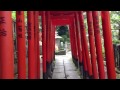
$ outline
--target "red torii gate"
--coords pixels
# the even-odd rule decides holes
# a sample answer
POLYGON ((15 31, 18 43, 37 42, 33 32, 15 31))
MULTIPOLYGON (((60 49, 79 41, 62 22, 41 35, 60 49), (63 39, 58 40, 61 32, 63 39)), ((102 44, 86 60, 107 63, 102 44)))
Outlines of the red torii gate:
MULTIPOLYGON (((101 79, 105 79, 104 69, 103 64, 101 52, 101 43, 99 31, 98 11, 93 11, 91 17, 91 12, 87 12, 88 26, 90 45, 90 49, 91 59, 90 59, 87 42, 85 29, 84 24, 83 12, 81 11, 42 11, 42 16, 43 38, 43 73, 45 78, 49 76, 46 76, 47 71, 46 68, 46 64, 48 61, 49 65, 47 67, 51 67, 52 62, 54 59, 54 47, 53 47, 55 43, 54 39, 55 25, 64 25, 67 23, 71 24, 70 25, 70 37, 72 53, 74 61, 74 62, 79 61, 80 65, 82 64, 84 68, 84 71, 88 73, 88 77, 91 78, 97 79, 98 77, 101 79), (98 65, 98 69, 99 75, 97 75, 96 63, 95 58, 95 53, 93 41, 93 36, 91 36, 92 29, 94 29, 95 40, 95 44, 97 52, 96 53, 98 65), (93 28, 92 25, 92 19, 93 21, 93 28), (64 21, 65 18, 69 18, 65 20, 64 21), (55 19, 57 20, 53 20, 53 18, 55 19)), ((0 78, 3 79, 13 79, 14 77, 14 59, 13 54, 14 56, 13 46, 12 25, 11 11, 0 11, 0 78)), ((28 78, 31 79, 39 79, 40 77, 39 48, 38 41, 39 43, 38 34, 39 34, 38 27, 38 18, 39 14, 38 11, 31 11, 26 13, 28 13, 28 66, 28 78)), ((101 11, 102 21, 103 32, 105 49, 106 62, 108 79, 114 79, 116 78, 114 61, 113 47, 112 42, 112 37, 110 25, 110 20, 109 11, 101 11)), ((21 15, 18 11, 17 16, 18 14, 17 19, 19 21, 17 24, 17 30, 22 30, 22 32, 17 32, 17 34, 20 34, 18 40, 18 60, 18 75, 20 79, 25 79, 26 77, 26 71, 25 52, 24 39, 25 41, 24 32, 23 14, 21 10, 20 12, 22 13, 21 15), (18 26, 21 25, 22 29, 18 26), (23 39, 19 38, 23 37, 23 39), (24 65, 24 67, 21 66, 24 65), (23 50, 20 49, 22 48, 23 50)))
MULTIPOLYGON (((51 16, 51 19, 55 19, 55 20, 53 20, 53 23, 55 23, 57 25, 58 24, 58 25, 63 25, 68 23, 69 25, 70 21, 67 21, 66 18, 68 18, 68 14, 67 13, 65 15, 60 15, 60 14, 58 14, 57 15, 55 14, 55 17, 53 17, 54 16, 54 13, 53 16, 51 16), (67 16, 65 16, 67 14, 67 16), (57 20, 56 20, 57 19, 57 20)), ((78 59, 78 55, 77 55, 78 54, 77 51, 73 52, 73 55, 76 55, 72 57, 76 60, 76 59, 78 59), (74 53, 76 53, 74 54, 74 53)), ((72 29, 75 29, 76 27, 74 26, 75 24, 74 20, 75 18, 74 17, 75 16, 73 12, 72 15, 69 15, 69 16, 74 16, 72 18, 73 20, 72 22, 74 22, 73 24, 73 28, 72 29)), ((74 40, 73 40, 74 41, 74 44, 77 42, 75 40, 77 40, 77 38, 80 38, 78 37, 76 38, 76 34, 75 34, 75 31, 71 32, 74 33, 73 37, 74 36, 74 40)), ((80 47, 77 47, 77 44, 75 45, 75 48, 74 47, 72 47, 73 50, 78 50, 76 48, 79 48, 80 49, 80 47)), ((79 56, 80 56, 80 52, 79 52, 79 56)), ((81 57, 79 58, 80 61, 81 57)), ((72 38, 71 39, 72 40, 72 38)), ((80 45, 80 44, 78 46, 80 45)), ((71 12, 70 12, 71 13, 71 12)), ((54 30, 53 31, 54 31, 54 30)), ((70 31, 71 31, 71 30, 70 31)), ((78 34, 78 33, 77 33, 78 34)), ((44 36, 44 35, 43 35, 44 36)), ((78 35, 79 36, 79 35, 78 35)), ((80 40, 80 39, 79 39, 80 40)), ((49 41, 49 40, 48 40, 49 41)), ((49 48, 48 48, 49 49, 49 48)), ((48 50, 49 51, 49 50, 48 50)), ((80 51, 80 50, 79 51, 80 51)), ((81 63, 82 63, 82 62, 81 63)))
MULTIPOLYGON (((64 17, 61 17, 62 19, 59 19, 60 16, 59 17, 52 17, 52 15, 51 15, 51 24, 50 25, 51 25, 51 28, 49 28, 49 32, 53 32, 51 33, 51 36, 54 36, 55 35, 55 27, 56 25, 65 25, 70 23, 70 21, 66 19, 65 20, 63 19, 64 17), (51 28, 52 28, 53 30, 51 31, 51 28)), ((52 50, 49 50, 50 49, 49 46, 47 47, 48 48, 47 50, 49 51, 52 51, 51 55, 55 55, 53 54, 54 53, 54 46, 55 46, 55 42, 54 39, 52 39, 53 42, 53 47, 52 47, 52 50)), ((50 62, 53 59, 54 56, 51 56, 53 58, 50 60, 50 56, 49 55, 47 55, 47 58, 49 59, 48 63, 49 62, 49 64, 52 63, 50 62)), ((48 40, 48 39, 50 39, 50 37, 47 39, 48 41, 51 42, 51 40, 48 40)), ((44 62, 44 66, 45 66, 46 62, 44 62)), ((49 68, 51 67, 48 65, 49 68)), ((46 70, 44 70, 44 73, 46 70)), ((43 37, 45 36, 43 35, 43 37)), ((44 48, 46 48, 45 46, 44 48)), ((47 54, 49 53, 47 52, 47 54)), ((42 49, 45 50, 45 49, 42 49)), ((44 60, 44 58, 43 59, 44 60)), ((44 31, 43 31, 44 32, 44 31)), ((44 34, 45 34, 45 33, 44 34)), ((49 33, 50 34, 50 33, 49 33)), ((53 37, 54 38, 54 37, 53 37)), ((43 45, 44 46, 44 45, 43 45)), ((45 68, 45 67, 44 67, 45 68)))
MULTIPOLYGON (((80 24, 81 22, 80 26, 81 25, 80 29, 81 27, 82 32, 81 32, 84 37, 83 36, 82 43, 83 43, 82 46, 82 51, 85 51, 83 53, 83 57, 85 60, 85 56, 87 61, 83 63, 86 65, 87 63, 87 67, 83 67, 87 69, 85 70, 89 70, 88 71, 90 78, 92 74, 93 76, 93 77, 97 79, 98 78, 96 66, 95 55, 95 50, 91 51, 91 56, 92 55, 91 57, 93 57, 92 60, 92 62, 91 62, 93 66, 92 65, 93 71, 93 75, 92 73, 90 64, 88 60, 90 60, 89 57, 89 55, 87 51, 88 49, 87 48, 87 44, 85 38, 86 37, 85 32, 83 32, 84 31, 86 31, 82 29, 84 29, 84 25, 82 24, 84 24, 82 20, 83 20, 82 15, 81 17, 82 13, 81 12, 79 13, 80 19, 80 24), (84 45, 84 49, 83 47, 84 45)), ((59 20, 59 24, 60 26, 62 22, 63 24, 64 25, 66 20, 60 20, 67 17, 64 16, 67 15, 67 16, 71 14, 73 14, 73 12, 71 12, 65 13, 65 11, 61 11, 56 13, 54 10, 53 12, 50 13, 53 14, 54 18, 55 19, 59 19, 55 21, 53 21, 57 24, 59 20)), ((100 72, 98 73, 101 75, 103 74, 104 75, 104 69, 103 71, 102 69, 102 66, 100 65, 103 65, 103 61, 98 60, 98 64, 100 64, 99 66, 99 70, 100 68, 102 71, 98 71, 100 72)), ((91 38, 90 41, 90 45, 91 49, 89 50, 92 50, 94 48, 94 44, 93 43, 92 45, 93 41, 92 37, 89 38, 91 38)), ((89 17, 89 13, 88 11, 88 18, 87 16, 88 20, 88 24, 89 25, 89 22, 92 23, 90 22, 92 21, 89 21, 89 18, 91 19, 91 17, 89 17)), ((77 55, 77 51, 75 51, 75 55, 78 60, 77 55)), ((90 36, 92 35, 91 32, 92 32, 91 30, 89 34, 90 36)), ((99 77, 101 78, 105 78, 105 76, 102 76, 99 77)), ((92 25, 88 26, 89 28, 90 26, 90 29, 93 29, 93 28, 91 28, 91 26, 92 25)), ((75 48, 71 51, 74 52, 75 48)), ((71 42, 71 48, 72 46, 72 40, 71 42)), ((101 50, 97 47, 99 46, 95 47, 99 49, 97 50, 101 50)), ((96 39, 96 44, 98 42, 96 39)), ((115 70, 112 71, 115 73, 115 70)), ((113 76, 114 78, 116 77, 114 76, 113 76)), ((92 14, 94 15, 94 13, 92 14)), ((92 17, 94 18, 94 16, 92 17)), ((97 31, 95 28, 94 29, 96 30, 97 31)), ((76 44, 75 46, 77 46, 76 44)), ((98 55, 100 55, 99 53, 98 55)), ((99 57, 97 58, 99 59, 99 57)), ((52 18, 53 20, 53 17, 52 18)), ((71 34, 70 35, 71 37, 71 34)), ((100 46, 100 43, 99 44, 100 46)), ((113 63, 113 60, 112 61, 113 63)), ((109 67, 110 69, 110 66, 109 67)))

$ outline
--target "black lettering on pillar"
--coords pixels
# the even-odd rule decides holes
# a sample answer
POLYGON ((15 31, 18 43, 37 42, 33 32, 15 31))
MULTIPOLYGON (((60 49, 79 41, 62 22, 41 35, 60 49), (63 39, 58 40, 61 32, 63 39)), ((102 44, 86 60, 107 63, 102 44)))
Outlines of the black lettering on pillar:
POLYGON ((18 33, 17 32, 18 38, 23 38, 22 33, 22 19, 20 18, 22 14, 22 12, 21 11, 17 11, 17 13, 20 17, 17 19, 17 23, 19 23, 19 25, 17 27, 17 31, 18 33))
POLYGON ((95 34, 100 34, 99 24, 99 20, 98 16, 93 17, 95 18, 95 28, 96 26, 95 34))
POLYGON ((92 22, 89 22, 89 29, 90 27, 89 31, 89 35, 93 36, 91 35, 93 35, 93 30, 92 32, 93 27, 92 26, 92 22))
POLYGON ((85 29, 84 24, 83 20, 82 22, 81 20, 81 29, 84 30, 85 29))
POLYGON ((18 37, 21 38, 22 38, 22 26, 18 26, 18 37))
POLYGON ((20 15, 22 14, 21 11, 17 11, 17 14, 20 15))
POLYGON ((20 32, 18 35, 19 38, 22 38, 22 34, 20 32))
MULTIPOLYGON (((7 32, 4 27, 2 28, 0 28, 0 36, 6 36, 7 34, 7 32)), ((0 17, 0 25, 3 24, 7 23, 5 21, 5 17, 0 17)))
POLYGON ((0 17, 0 24, 6 23, 5 22, 5 17, 0 17))
POLYGON ((34 38, 36 35, 36 26, 34 24, 34 38))
POLYGON ((18 26, 18 31, 21 32, 22 32, 22 26, 18 26))
POLYGON ((18 23, 22 23, 22 21, 19 17, 17 21, 18 23))
POLYGON ((6 36, 6 31, 3 27, 1 30, 0 28, 0 36, 6 36))
POLYGON ((28 40, 31 40, 31 32, 28 32, 28 38, 27 36, 28 40))

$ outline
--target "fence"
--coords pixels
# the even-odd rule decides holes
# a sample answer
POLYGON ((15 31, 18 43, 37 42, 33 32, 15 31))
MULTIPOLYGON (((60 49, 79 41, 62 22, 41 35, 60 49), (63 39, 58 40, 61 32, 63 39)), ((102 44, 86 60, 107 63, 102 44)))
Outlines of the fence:
POLYGON ((115 44, 113 45, 114 47, 114 55, 115 65, 116 69, 120 71, 120 44, 115 44))

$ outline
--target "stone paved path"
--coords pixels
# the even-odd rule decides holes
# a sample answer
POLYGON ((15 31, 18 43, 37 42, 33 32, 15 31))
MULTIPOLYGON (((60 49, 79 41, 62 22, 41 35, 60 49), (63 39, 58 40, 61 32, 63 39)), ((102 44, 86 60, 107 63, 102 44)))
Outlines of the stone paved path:
POLYGON ((55 67, 53 72, 52 79, 80 79, 79 73, 72 60, 71 59, 71 53, 69 52, 65 55, 56 55, 55 58, 56 59, 55 63, 55 67))

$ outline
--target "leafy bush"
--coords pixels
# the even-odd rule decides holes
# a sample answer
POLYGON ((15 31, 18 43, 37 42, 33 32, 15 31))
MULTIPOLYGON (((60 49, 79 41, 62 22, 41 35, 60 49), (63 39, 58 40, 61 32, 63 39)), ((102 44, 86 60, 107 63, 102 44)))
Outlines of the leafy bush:
POLYGON ((120 40, 113 40, 113 43, 116 44, 120 44, 120 40))

